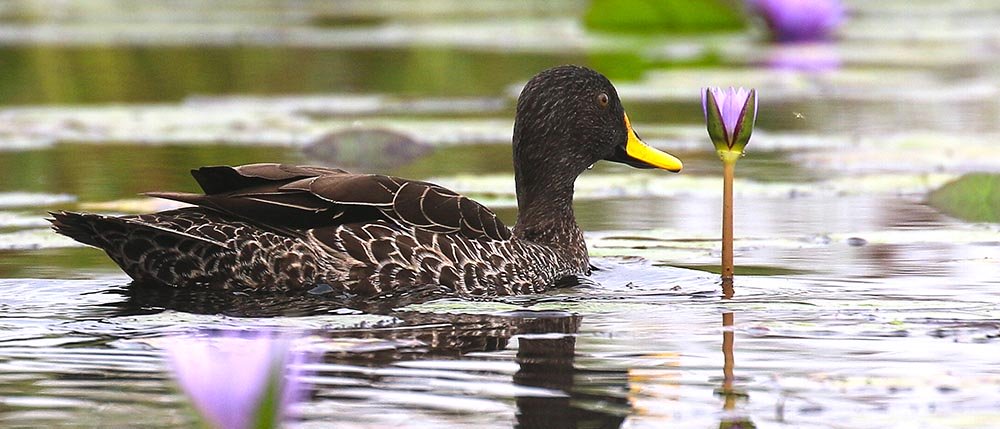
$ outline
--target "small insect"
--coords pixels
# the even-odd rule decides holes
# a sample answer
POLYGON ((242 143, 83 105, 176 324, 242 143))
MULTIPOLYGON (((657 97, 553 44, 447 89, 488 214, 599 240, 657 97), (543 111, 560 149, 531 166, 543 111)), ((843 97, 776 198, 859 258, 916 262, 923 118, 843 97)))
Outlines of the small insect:
POLYGON ((805 119, 805 116, 800 112, 793 112, 793 116, 797 119, 805 119))

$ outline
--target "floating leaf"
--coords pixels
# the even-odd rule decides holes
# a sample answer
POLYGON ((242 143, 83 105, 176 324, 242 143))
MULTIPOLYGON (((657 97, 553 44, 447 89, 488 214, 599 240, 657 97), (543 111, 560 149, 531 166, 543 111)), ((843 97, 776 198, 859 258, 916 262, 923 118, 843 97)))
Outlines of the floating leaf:
POLYGON ((951 182, 932 192, 929 197, 929 204, 952 216, 965 220, 977 222, 1000 222, 1000 174, 971 173, 963 176, 951 182))
POLYGON ((668 32, 714 32, 740 29, 744 27, 744 21, 740 13, 740 9, 731 2, 723 0, 594 0, 587 11, 583 21, 588 28, 609 31, 639 33, 668 32))
MULTIPOLYGON (((777 266, 755 265, 737 265, 735 267, 737 274, 742 275, 769 276, 782 276, 806 274, 809 273, 808 271, 777 266)), ((717 264, 713 265, 689 264, 673 264, 672 266, 702 271, 719 274, 722 268, 717 264)))

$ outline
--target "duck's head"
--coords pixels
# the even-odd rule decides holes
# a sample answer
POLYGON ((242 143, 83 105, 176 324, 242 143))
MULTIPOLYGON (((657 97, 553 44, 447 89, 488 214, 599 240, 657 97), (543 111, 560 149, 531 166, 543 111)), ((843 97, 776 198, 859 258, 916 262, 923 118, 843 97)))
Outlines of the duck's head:
POLYGON ((681 170, 682 162, 674 156, 651 147, 642 142, 633 130, 615 89, 608 79, 600 73, 584 67, 568 65, 545 70, 530 79, 523 89, 518 99, 514 129, 514 165, 520 195, 526 181, 569 181, 569 186, 588 167, 601 160, 619 162, 638 168, 658 168, 676 172, 681 170))

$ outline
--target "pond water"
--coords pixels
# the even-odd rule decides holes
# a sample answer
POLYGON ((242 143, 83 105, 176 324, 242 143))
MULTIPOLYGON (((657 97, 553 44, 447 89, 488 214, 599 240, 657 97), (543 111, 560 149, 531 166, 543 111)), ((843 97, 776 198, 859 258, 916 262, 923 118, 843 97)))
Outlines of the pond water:
POLYGON ((0 217, 0 427, 185 427, 194 419, 166 372, 161 346, 165 338, 204 329, 270 329, 301 336, 295 346, 323 354, 311 369, 309 398, 294 409, 296 427, 502 427, 545 428, 675 427, 1000 428, 1000 225, 952 219, 925 203, 927 192, 968 171, 1000 171, 993 144, 1000 137, 999 8, 992 2, 848 2, 852 15, 836 44, 780 49, 763 43, 759 31, 694 36, 616 35, 586 31, 576 20, 587 4, 562 0, 524 10, 500 1, 470 3, 438 0, 394 10, 365 2, 342 2, 339 10, 314 1, 279 10, 279 2, 234 2, 211 14, 196 3, 144 2, 124 11, 109 6, 46 8, 43 2, 13 2, 0 12, 6 26, 0 31, 0 217), (520 84, 542 68, 569 62, 590 65, 611 76, 639 133, 651 144, 671 150, 686 162, 680 176, 599 164, 577 181, 576 211, 598 272, 578 287, 481 303, 447 300, 360 312, 315 300, 138 289, 99 251, 77 245, 47 230, 46 210, 71 209, 121 213, 170 207, 136 195, 149 190, 195 191, 190 167, 269 161, 328 164, 430 180, 475 197, 513 224, 515 212, 509 145, 513 101, 520 84), (760 120, 747 156, 737 164, 736 205, 736 278, 731 290, 718 282, 721 171, 701 122, 698 87, 729 84, 755 86, 761 94, 760 120), (813 55, 839 65, 818 72, 775 60, 813 55))

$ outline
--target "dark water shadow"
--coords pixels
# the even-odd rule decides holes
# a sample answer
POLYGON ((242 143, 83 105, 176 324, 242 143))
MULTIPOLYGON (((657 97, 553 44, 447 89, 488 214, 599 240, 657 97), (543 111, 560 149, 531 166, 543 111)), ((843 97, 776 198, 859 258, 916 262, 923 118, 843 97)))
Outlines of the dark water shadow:
MULTIPOLYGON (((434 358, 438 359, 459 358, 471 352, 491 352, 505 350, 515 336, 518 344, 514 362, 520 366, 512 378, 513 385, 553 392, 557 394, 515 394, 517 428, 618 428, 631 411, 628 399, 628 376, 626 370, 592 370, 576 368, 576 340, 582 316, 562 311, 531 311, 523 310, 492 314, 443 314, 412 312, 398 312, 393 315, 403 321, 400 326, 330 331, 322 335, 330 337, 373 338, 397 340, 418 340, 418 347, 360 353, 326 353, 324 361, 330 363, 376 364, 402 360, 434 358)), ((333 373, 326 376, 352 376, 344 373, 333 373)))
POLYGON ((514 383, 523 386, 536 387, 564 392, 566 397, 521 396, 517 398, 517 428, 547 428, 560 429, 583 428, 616 428, 621 426, 626 416, 632 412, 628 397, 629 387, 627 370, 587 370, 574 368, 576 336, 525 335, 520 337, 516 361, 521 367, 514 375, 514 383), (584 408, 579 404, 589 404, 584 408))

